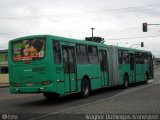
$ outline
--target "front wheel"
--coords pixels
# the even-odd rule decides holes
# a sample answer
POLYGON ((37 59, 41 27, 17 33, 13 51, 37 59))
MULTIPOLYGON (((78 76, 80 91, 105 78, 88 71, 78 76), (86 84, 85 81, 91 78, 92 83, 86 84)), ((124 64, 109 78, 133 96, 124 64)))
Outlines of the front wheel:
POLYGON ((88 97, 90 94, 90 89, 91 89, 89 81, 86 79, 85 78, 82 82, 81 87, 81 97, 84 98, 88 97))

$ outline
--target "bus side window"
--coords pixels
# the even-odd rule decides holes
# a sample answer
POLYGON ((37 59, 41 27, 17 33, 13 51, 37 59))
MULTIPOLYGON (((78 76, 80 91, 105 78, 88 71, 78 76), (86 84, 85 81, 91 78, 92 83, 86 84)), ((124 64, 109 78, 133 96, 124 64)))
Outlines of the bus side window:
POLYGON ((56 64, 60 64, 61 62, 61 54, 60 45, 59 41, 53 41, 52 45, 53 43, 53 48, 54 60, 55 65, 56 64))
POLYGON ((129 64, 129 56, 128 51, 120 50, 118 52, 119 60, 119 64, 129 64))
POLYGON ((90 63, 93 64, 98 64, 98 52, 96 47, 92 46, 88 46, 89 60, 90 63))
POLYGON ((140 58, 139 53, 136 53, 135 57, 136 55, 136 64, 140 64, 140 58))
POLYGON ((127 64, 129 64, 129 56, 128 51, 124 51, 123 55, 124 53, 124 57, 123 60, 124 58, 124 63, 127 64))
POLYGON ((79 45, 76 45, 77 59, 77 63, 80 64, 87 64, 88 62, 87 48, 87 46, 86 45, 82 45, 78 44, 79 45))
POLYGON ((142 52, 141 55, 141 64, 144 64, 144 57, 142 52))
POLYGON ((144 57, 143 53, 142 54, 140 51, 139 56, 140 61, 139 59, 140 62, 138 63, 143 64, 144 64, 144 57))
POLYGON ((144 53, 144 62, 145 64, 148 63, 147 53, 144 53))
POLYGON ((145 59, 145 57, 144 53, 140 52, 137 52, 136 55, 136 64, 144 64, 145 60, 144 62, 145 59))
POLYGON ((119 60, 119 64, 122 64, 123 63, 122 52, 120 49, 118 52, 119 60))

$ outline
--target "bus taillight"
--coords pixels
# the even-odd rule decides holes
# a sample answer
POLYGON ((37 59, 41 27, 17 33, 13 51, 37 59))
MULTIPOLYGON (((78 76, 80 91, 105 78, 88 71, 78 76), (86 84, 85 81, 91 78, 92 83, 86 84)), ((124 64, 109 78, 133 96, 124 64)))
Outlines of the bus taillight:
POLYGON ((17 83, 15 83, 14 86, 18 87, 20 85, 17 83))
POLYGON ((42 84, 45 85, 49 84, 49 81, 43 81, 42 84))

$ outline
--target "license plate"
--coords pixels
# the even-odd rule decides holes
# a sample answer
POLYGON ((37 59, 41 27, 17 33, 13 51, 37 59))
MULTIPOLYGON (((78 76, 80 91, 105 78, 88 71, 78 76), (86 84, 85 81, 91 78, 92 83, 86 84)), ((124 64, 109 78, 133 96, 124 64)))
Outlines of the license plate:
POLYGON ((25 85, 27 86, 33 86, 33 84, 29 83, 27 84, 25 85))

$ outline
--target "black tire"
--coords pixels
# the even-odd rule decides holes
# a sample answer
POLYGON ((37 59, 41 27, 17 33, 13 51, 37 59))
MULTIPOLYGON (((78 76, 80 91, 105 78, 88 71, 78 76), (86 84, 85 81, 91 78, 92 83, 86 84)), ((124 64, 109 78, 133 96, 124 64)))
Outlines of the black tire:
POLYGON ((59 99, 59 95, 55 93, 49 92, 44 92, 43 94, 46 99, 48 100, 57 101, 59 99))
POLYGON ((83 79, 82 83, 81 84, 81 98, 85 98, 89 96, 90 95, 90 91, 91 89, 90 83, 88 79, 83 79))
POLYGON ((123 81, 124 79, 123 85, 124 90, 125 89, 129 87, 129 79, 128 75, 124 75, 123 81))

